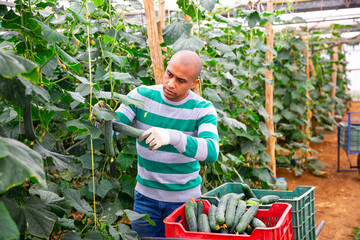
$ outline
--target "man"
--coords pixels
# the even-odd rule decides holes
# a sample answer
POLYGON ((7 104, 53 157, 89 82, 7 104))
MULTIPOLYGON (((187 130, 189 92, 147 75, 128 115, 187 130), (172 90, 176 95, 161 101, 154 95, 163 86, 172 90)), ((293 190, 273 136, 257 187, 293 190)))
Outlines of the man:
POLYGON ((139 138, 137 142, 138 166, 137 184, 135 188, 134 212, 148 214, 157 225, 153 226, 143 219, 132 221, 132 228, 142 237, 164 237, 165 232, 163 220, 178 207, 192 198, 199 198, 201 194, 200 187, 202 181, 199 172, 200 168, 199 161, 205 161, 212 162, 216 161, 219 152, 216 111, 212 104, 191 91, 199 82, 198 78, 202 67, 202 63, 200 57, 192 51, 185 50, 176 53, 170 60, 164 76, 162 85, 142 86, 131 91, 127 96, 144 100, 146 106, 145 110, 132 105, 128 106, 122 104, 117 111, 119 119, 122 123, 129 124, 135 120, 137 128, 146 130, 139 138))

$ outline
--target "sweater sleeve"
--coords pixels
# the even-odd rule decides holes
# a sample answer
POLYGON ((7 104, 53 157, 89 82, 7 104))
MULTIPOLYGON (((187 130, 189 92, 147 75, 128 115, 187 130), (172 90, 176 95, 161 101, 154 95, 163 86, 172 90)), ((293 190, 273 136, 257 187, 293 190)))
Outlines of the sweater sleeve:
POLYGON ((174 130, 170 130, 170 142, 179 152, 188 157, 194 158, 200 161, 212 162, 216 162, 219 152, 219 140, 217 128, 217 116, 215 108, 212 106, 204 109, 203 108, 203 112, 198 120, 198 136, 194 137, 186 134, 180 131, 174 130))
MULTIPOLYGON (((119 119, 116 120, 120 122, 122 122, 121 123, 129 125, 132 123, 136 116, 136 106, 132 105, 126 105, 122 103, 118 109, 116 111, 117 114, 119 119)), ((138 98, 139 96, 138 92, 137 94, 137 89, 135 88, 127 94, 128 97, 133 98, 138 98)))

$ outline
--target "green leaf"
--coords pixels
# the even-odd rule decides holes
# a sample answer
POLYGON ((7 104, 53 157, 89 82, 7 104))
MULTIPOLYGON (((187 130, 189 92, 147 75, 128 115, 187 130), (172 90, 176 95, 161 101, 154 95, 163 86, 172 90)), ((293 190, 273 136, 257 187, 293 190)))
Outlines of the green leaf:
POLYGON ((293 120, 297 118, 297 115, 293 113, 294 112, 287 110, 289 109, 284 109, 286 110, 282 111, 282 115, 287 119, 289 120, 293 120))
POLYGON ((113 59, 114 63, 121 68, 124 68, 127 61, 126 62, 126 57, 124 56, 119 56, 113 53, 106 51, 104 53, 105 57, 107 57, 113 59))
POLYGON ((133 240, 138 238, 139 237, 137 233, 135 231, 131 230, 129 226, 125 224, 118 224, 118 232, 121 237, 121 239, 126 240, 133 240))
POLYGON ((146 108, 145 107, 145 104, 143 100, 141 99, 130 98, 125 95, 116 93, 114 93, 114 97, 119 100, 126 105, 133 105, 142 109, 146 108))
POLYGON ((50 234, 52 231, 57 218, 55 214, 47 210, 46 206, 35 196, 31 195, 30 198, 25 199, 22 205, 18 205, 15 209, 13 209, 10 213, 13 219, 17 219, 17 223, 25 224, 24 225, 29 233, 40 238, 49 238, 50 234))
POLYGON ((136 179, 127 175, 123 175, 121 178, 122 185, 121 192, 125 193, 134 198, 134 191, 136 183, 136 179))
POLYGON ((217 2, 217 0, 200 0, 200 5, 208 11, 210 12, 214 9, 215 5, 217 2))
POLYGON ((5 157, 9 155, 9 151, 7 147, 4 142, 0 140, 0 159, 5 157))
POLYGON ((65 155, 50 151, 42 147, 40 144, 36 143, 34 146, 34 150, 35 150, 44 158, 46 158, 51 157, 54 163, 60 172, 61 171, 65 171, 66 169, 70 171, 71 172, 75 171, 75 163, 74 158, 73 156, 65 155))
POLYGON ((81 199, 80 198, 80 192, 76 191, 78 190, 70 189, 66 189, 63 191, 63 195, 68 203, 78 211, 81 213, 83 213, 90 217, 94 216, 93 215, 92 211, 94 210, 91 207, 85 200, 81 199))
POLYGON ((253 175, 259 178, 259 180, 266 182, 272 182, 272 178, 271 177, 268 169, 266 168, 254 168, 253 171, 253 175))
POLYGON ((100 232, 96 231, 90 231, 90 233, 89 231, 84 239, 85 240, 96 240, 107 239, 105 238, 104 238, 100 232))
POLYGON ((92 135, 93 139, 95 139, 99 137, 101 133, 101 130, 94 126, 89 120, 76 119, 68 122, 66 122, 67 129, 70 131, 82 130, 79 132, 84 133, 88 132, 92 135))
POLYGON ((93 107, 92 110, 96 115, 96 119, 99 120, 103 120, 107 121, 108 120, 119 119, 117 113, 109 109, 103 108, 99 108, 93 107))
POLYGON ((39 86, 37 86, 33 83, 27 79, 24 78, 19 76, 18 78, 21 83, 26 87, 26 91, 29 92, 30 92, 30 94, 27 95, 31 95, 31 92, 35 93, 35 94, 39 94, 45 100, 48 102, 50 102, 50 94, 43 88, 39 86))
POLYGON ((13 139, 0 137, 0 142, 2 142, 8 150, 8 155, 0 159, 0 194, 4 193, 9 189, 15 186, 19 185, 23 183, 29 178, 32 182, 37 182, 44 187, 48 186, 45 181, 45 174, 43 170, 43 161, 41 157, 38 153, 19 141, 13 139))
POLYGON ((128 155, 123 153, 119 153, 116 159, 116 162, 119 163, 122 170, 127 170, 132 165, 134 161, 133 157, 132 157, 128 155))
MULTIPOLYGON (((95 194, 102 198, 104 198, 106 195, 113 187, 110 181, 106 179, 104 179, 99 182, 95 182, 95 194)), ((88 184, 88 188, 89 192, 93 193, 93 182, 90 182, 89 186, 88 184)))
POLYGON ((20 233, 16 224, 12 218, 11 217, 3 202, 0 201, 0 239, 19 239, 20 235, 20 233))
MULTIPOLYGON (((133 84, 138 86, 143 83, 142 82, 142 81, 138 79, 136 79, 128 73, 118 72, 111 72, 111 78, 119 81, 122 83, 133 84)), ((105 80, 110 80, 110 72, 109 72, 105 74, 103 78, 105 80)))
POLYGON ((177 0, 176 2, 178 6, 182 11, 184 14, 189 15, 192 19, 196 18, 197 10, 197 9, 193 1, 185 0, 177 0))
POLYGON ((243 129, 245 132, 247 128, 246 125, 237 120, 236 119, 227 117, 223 117, 223 120, 224 124, 228 126, 232 129, 238 128, 239 129, 243 129))
POLYGON ((264 136, 265 136, 266 140, 267 140, 270 134, 264 122, 259 122, 259 127, 264 136))
POLYGON ((56 42, 61 43, 68 44, 69 42, 68 38, 62 34, 52 29, 48 26, 37 20, 36 20, 41 27, 43 31, 43 36, 45 40, 52 42, 56 42))
POLYGON ((299 69, 299 67, 294 64, 287 63, 284 65, 289 71, 293 72, 299 69))
POLYGON ((94 2, 95 7, 98 8, 98 7, 103 5, 104 4, 104 0, 93 0, 94 2))
POLYGON ((287 85, 290 79, 288 76, 282 73, 276 72, 274 72, 274 75, 276 80, 280 80, 284 85, 287 85))
POLYGON ((126 213, 127 218, 131 221, 133 221, 137 220, 141 218, 147 221, 153 226, 155 226, 155 222, 153 222, 150 218, 148 214, 140 214, 131 210, 128 209, 124 209, 126 210, 122 210, 126 213))
POLYGON ((69 12, 75 17, 76 21, 77 20, 81 23, 85 24, 84 25, 92 27, 90 23, 79 14, 77 13, 73 10, 69 8, 65 10, 69 12))
POLYGON ((267 112, 263 106, 261 105, 260 104, 259 110, 259 114, 265 118, 265 119, 269 118, 269 116, 267 112))
POLYGON ((218 94, 214 89, 209 88, 205 88, 205 91, 204 89, 203 94, 209 98, 209 100, 216 102, 221 102, 222 100, 218 94))
POLYGON ((162 30, 164 41, 167 45, 171 45, 173 44, 184 34, 188 36, 190 35, 191 27, 192 29, 192 24, 182 20, 178 20, 168 25, 162 30))
POLYGON ((38 73, 40 67, 33 62, 29 60, 13 54, 12 53, 1 50, 0 51, 0 75, 7 76, 5 77, 13 78, 19 75, 17 74, 30 72, 35 69, 38 73))
POLYGON ((103 211, 101 219, 108 221, 111 224, 117 219, 118 215, 116 215, 117 212, 123 208, 120 202, 119 198, 115 198, 114 201, 110 201, 109 197, 108 199, 107 197, 106 199, 102 204, 103 211))
MULTIPOLYGON (((79 159, 82 163, 83 168, 88 169, 92 169, 92 164, 91 153, 87 153, 83 155, 79 158, 79 159)), ((99 164, 103 159, 104 158, 100 155, 95 154, 93 155, 94 161, 94 167, 96 170, 99 166, 99 164)))
POLYGON ((64 240, 81 240, 81 234, 80 232, 76 232, 68 231, 68 233, 67 231, 61 239, 64 240))
POLYGON ((59 49, 59 54, 67 61, 69 65, 75 72, 79 73, 81 69, 81 63, 79 61, 72 57, 64 51, 57 46, 58 51, 59 49))
POLYGON ((187 34, 182 34, 182 36, 174 43, 173 47, 175 51, 186 50, 199 51, 203 48, 204 44, 204 42, 199 38, 191 35, 189 36, 185 35, 187 34))
POLYGON ((256 27, 254 26, 258 23, 256 22, 261 22, 261 19, 259 13, 256 11, 252 11, 247 17, 249 27, 251 28, 256 27))
POLYGON ((241 23, 238 22, 228 18, 224 17, 223 16, 219 14, 215 14, 214 16, 214 20, 216 20, 218 22, 222 22, 226 23, 230 26, 234 27, 235 28, 241 26, 241 23))

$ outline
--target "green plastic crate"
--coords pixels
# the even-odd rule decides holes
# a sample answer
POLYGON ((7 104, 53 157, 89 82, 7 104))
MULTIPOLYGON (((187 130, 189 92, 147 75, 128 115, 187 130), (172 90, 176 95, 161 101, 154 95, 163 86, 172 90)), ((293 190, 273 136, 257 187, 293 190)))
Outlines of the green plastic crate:
MULTIPOLYGON (((350 129, 350 144, 349 144, 351 153, 352 152, 359 152, 360 150, 360 124, 351 124, 350 129)), ((340 147, 346 151, 348 150, 348 143, 347 145, 348 139, 348 124, 346 123, 341 123, 339 124, 340 128, 340 147)))
MULTIPOLYGON (((303 186, 299 186, 293 191, 284 191, 266 190, 252 189, 252 190, 258 199, 266 195, 276 195, 280 197, 279 202, 288 203, 292 205, 292 214, 293 230, 294 240, 311 240, 316 239, 315 228, 315 200, 314 193, 315 187, 303 186)), ((228 193, 242 193, 242 183, 226 183, 202 195, 200 199, 206 199, 212 204, 217 206, 220 198, 224 195, 228 193)), ((260 209, 268 209, 272 206, 270 205, 260 205, 260 209)))

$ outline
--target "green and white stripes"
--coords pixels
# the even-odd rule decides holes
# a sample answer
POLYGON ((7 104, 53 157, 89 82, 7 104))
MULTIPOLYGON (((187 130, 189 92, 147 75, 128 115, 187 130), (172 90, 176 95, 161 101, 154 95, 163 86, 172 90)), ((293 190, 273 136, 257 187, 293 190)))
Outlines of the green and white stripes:
POLYGON ((134 120, 137 128, 145 130, 151 127, 158 127, 176 130, 176 144, 163 146, 156 151, 149 151, 145 142, 137 142, 138 160, 138 173, 136 190, 152 198, 163 201, 187 201, 190 193, 192 198, 200 196, 200 190, 201 178, 199 174, 200 166, 199 161, 207 161, 212 162, 216 161, 219 151, 217 127, 217 117, 215 109, 211 103, 198 96, 192 92, 183 100, 179 102, 173 102, 165 98, 162 91, 162 85, 156 85, 154 86, 142 86, 131 91, 127 96, 143 100, 146 106, 146 110, 138 108, 132 105, 128 106, 122 104, 117 111, 120 121, 126 124, 130 124, 134 120), (170 190, 172 196, 163 193, 170 190))

